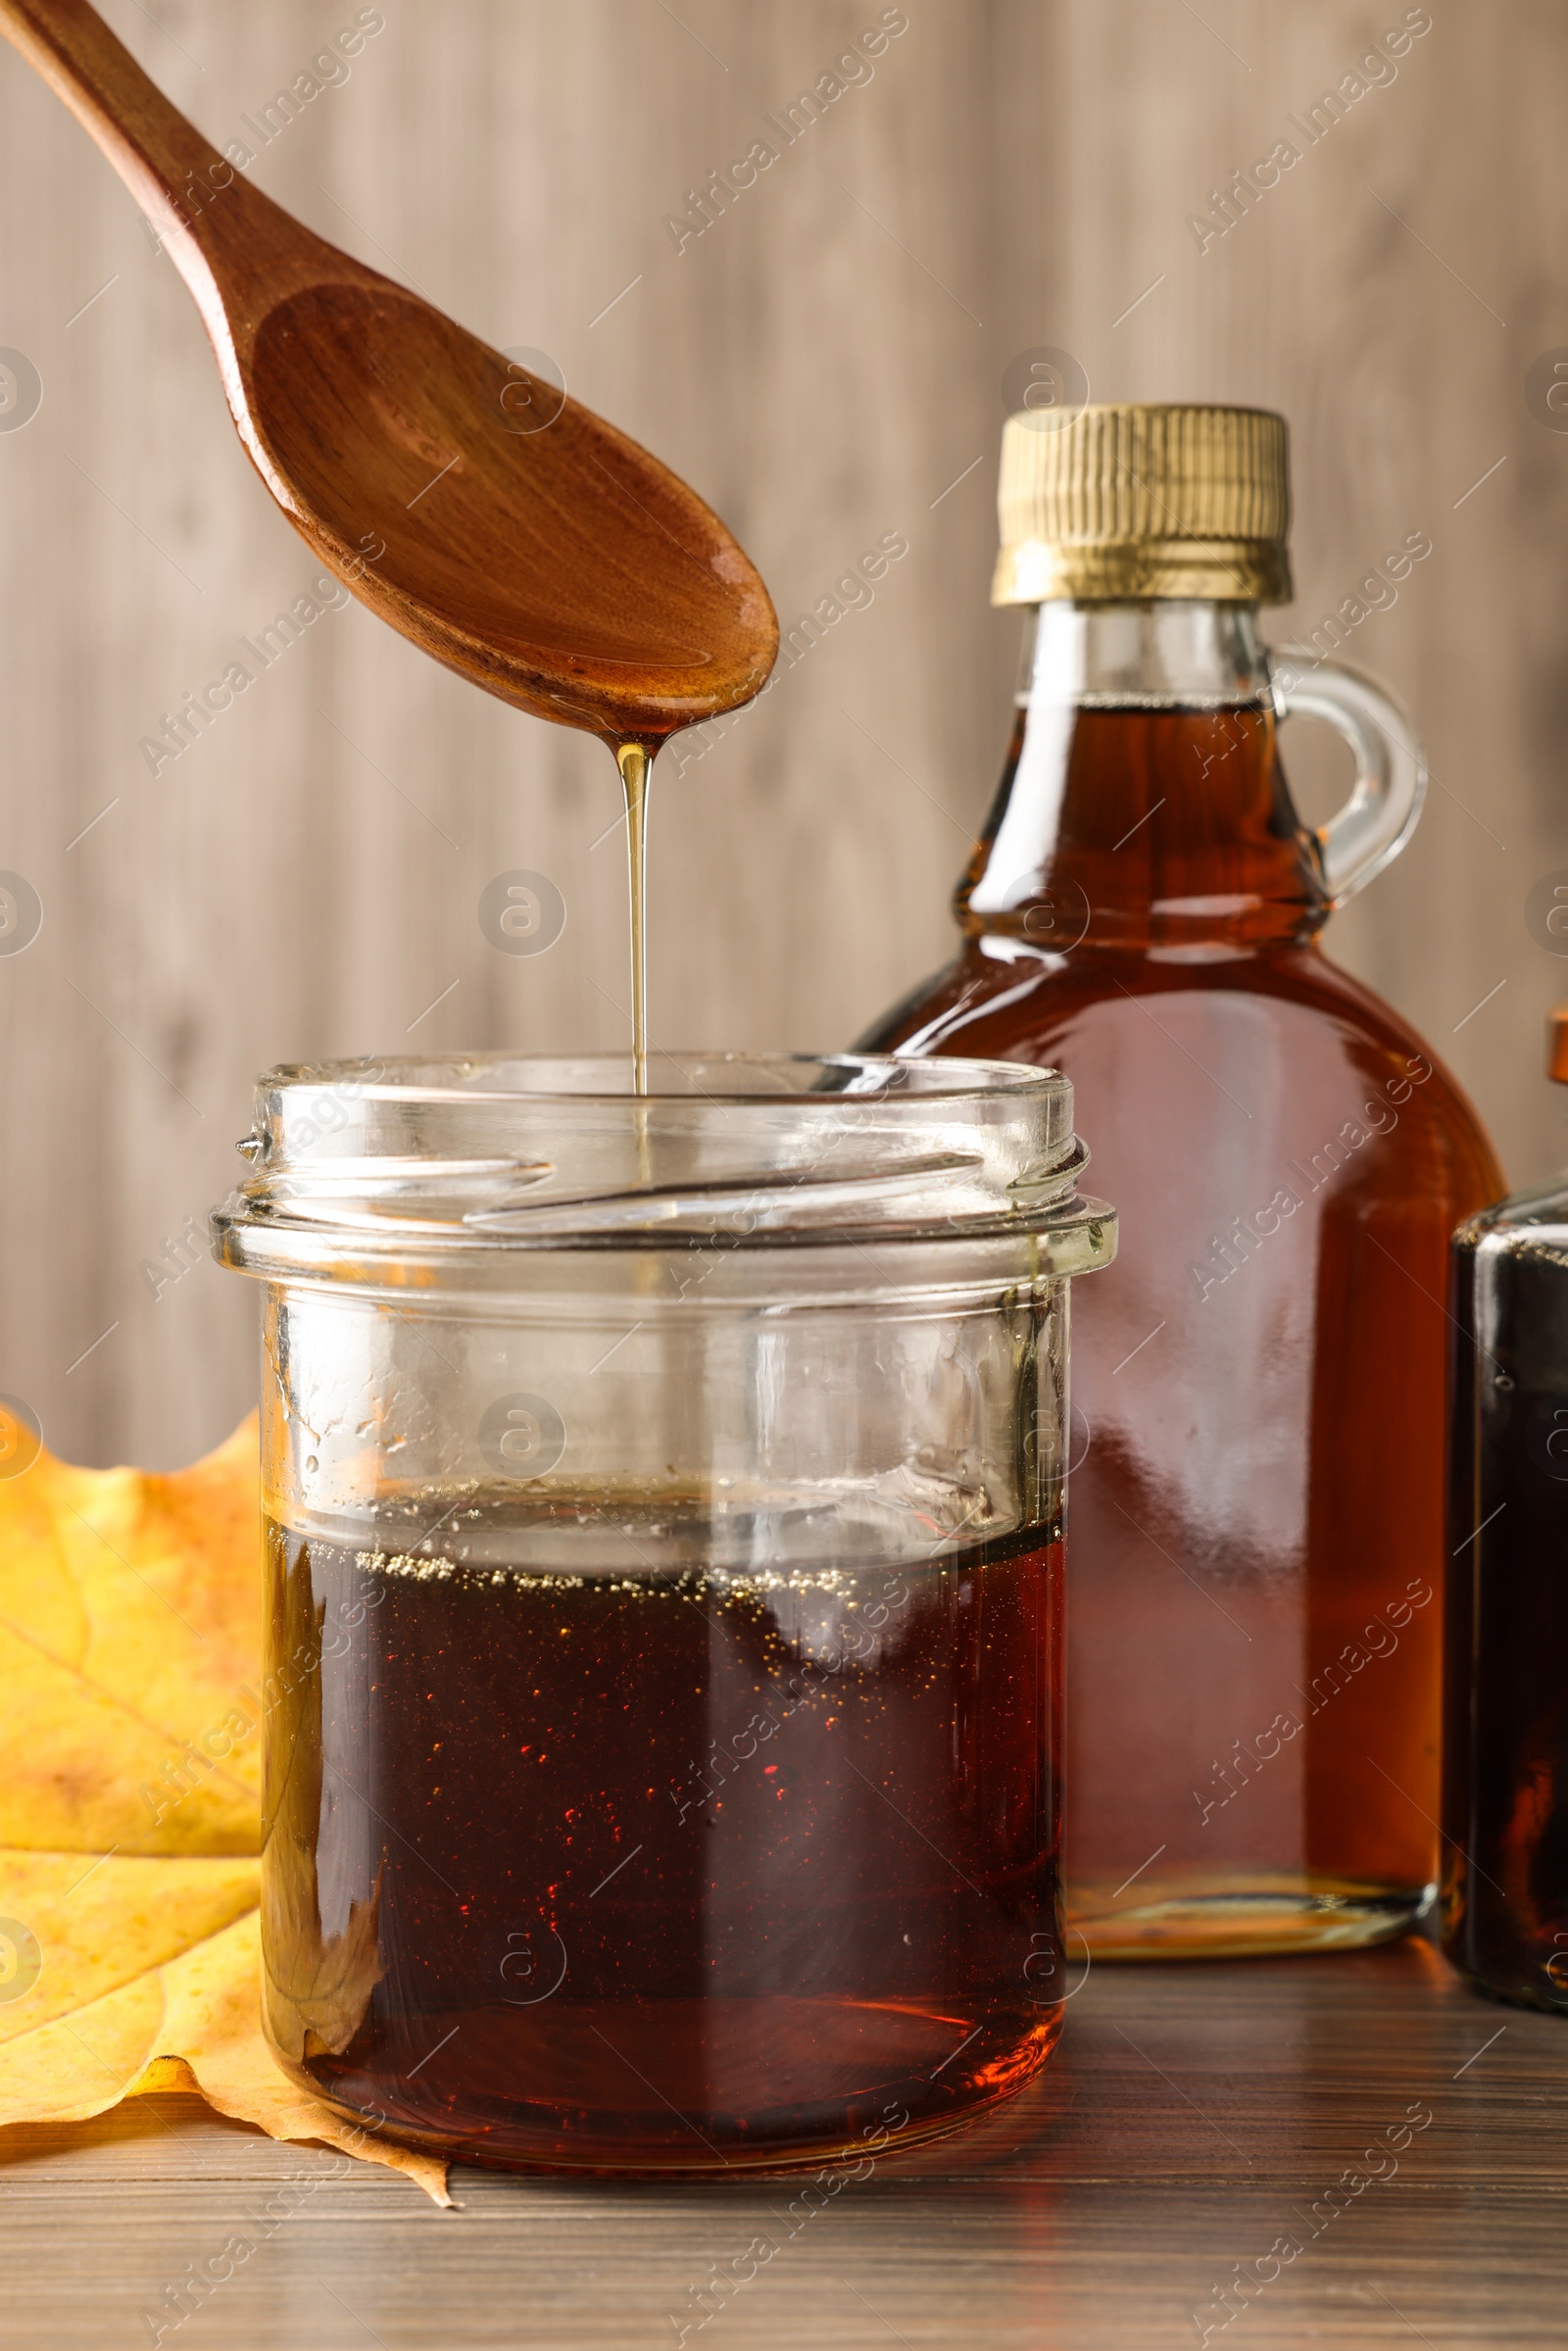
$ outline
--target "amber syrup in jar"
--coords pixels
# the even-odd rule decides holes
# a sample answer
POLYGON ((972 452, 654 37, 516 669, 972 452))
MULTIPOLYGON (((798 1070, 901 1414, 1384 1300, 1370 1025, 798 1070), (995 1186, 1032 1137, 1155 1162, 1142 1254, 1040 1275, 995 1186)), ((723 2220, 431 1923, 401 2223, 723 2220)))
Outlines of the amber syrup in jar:
POLYGON ((1057 2037, 1064 1984, 1057 1917, 1060 1530, 1045 1526, 909 1555, 832 1507, 832 1554, 778 1563, 780 1521, 729 1504, 721 1528, 689 1496, 597 1497, 530 1506, 483 1494, 418 1504, 428 1540, 389 1523, 323 1534, 270 1523, 266 1904, 268 2031, 288 2071, 342 2111, 382 2117, 394 2135, 508 2165, 659 2172, 799 2163, 932 2135, 1030 2079, 1057 2037))

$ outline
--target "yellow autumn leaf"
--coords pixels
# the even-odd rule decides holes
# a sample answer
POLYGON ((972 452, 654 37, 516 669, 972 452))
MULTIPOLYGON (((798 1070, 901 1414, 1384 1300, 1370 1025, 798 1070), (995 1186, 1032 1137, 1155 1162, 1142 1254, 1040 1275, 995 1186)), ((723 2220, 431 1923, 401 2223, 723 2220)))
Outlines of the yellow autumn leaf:
MULTIPOLYGON (((0 1483, 0 2123, 81 2120, 147 2089, 197 2088, 216 2109, 284 2139, 316 2139, 407 2173, 439 2201, 448 2203, 444 2164, 345 2123, 277 2069, 263 2033, 258 1916, 262 1808, 261 1542, 257 1433, 254 1418, 207 1459, 171 1476, 73 1468, 43 1452, 0 1483)), ((318 1920, 291 1921, 284 1948, 318 1968, 323 2016, 344 2013, 344 1998, 375 1981, 372 1948, 346 1957, 319 1943, 318 1920)), ((30 1445, 6 1444, 0 1460, 25 1462, 30 1445)))

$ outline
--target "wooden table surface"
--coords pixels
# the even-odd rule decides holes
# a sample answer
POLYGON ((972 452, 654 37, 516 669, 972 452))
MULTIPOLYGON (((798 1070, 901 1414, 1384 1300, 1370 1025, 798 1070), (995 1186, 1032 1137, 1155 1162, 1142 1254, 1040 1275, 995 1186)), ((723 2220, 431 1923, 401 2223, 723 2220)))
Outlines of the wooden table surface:
POLYGON ((504 2344, 629 2351, 677 2343, 677 2312, 689 2345, 880 2351, 882 2346, 1095 2351, 1218 2342, 1232 2347, 1568 2344, 1568 2020, 1496 2006, 1469 1995, 1424 1944, 1359 1955, 1244 1964, 1094 1970, 1073 2000, 1059 2052, 1024 2097, 976 2130, 801 2205, 801 2180, 622 2185, 456 2171, 457 2211, 442 2212, 393 2175, 221 2123, 192 2098, 139 2099, 90 2126, 0 2132, 0 2340, 29 2347, 148 2345, 253 2346, 314 2351, 504 2344), (164 2289, 236 2236, 253 2248, 179 2325, 164 2289), (692 2292, 760 2237, 776 2248, 707 2319, 692 2292), (1229 2320, 1214 2290, 1238 2279, 1246 2281, 1229 2320))

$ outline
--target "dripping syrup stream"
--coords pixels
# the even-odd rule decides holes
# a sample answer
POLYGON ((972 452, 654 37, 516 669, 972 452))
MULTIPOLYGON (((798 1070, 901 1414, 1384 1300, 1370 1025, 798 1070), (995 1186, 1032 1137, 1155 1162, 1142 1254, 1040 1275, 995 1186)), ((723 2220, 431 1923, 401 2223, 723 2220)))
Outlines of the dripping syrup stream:
POLYGON ((647 810, 652 759, 644 743, 627 741, 616 746, 615 756, 626 797, 629 878, 633 1041, 633 1093, 644 1097, 648 1091, 647 1055, 648 1052, 646 940, 647 810))

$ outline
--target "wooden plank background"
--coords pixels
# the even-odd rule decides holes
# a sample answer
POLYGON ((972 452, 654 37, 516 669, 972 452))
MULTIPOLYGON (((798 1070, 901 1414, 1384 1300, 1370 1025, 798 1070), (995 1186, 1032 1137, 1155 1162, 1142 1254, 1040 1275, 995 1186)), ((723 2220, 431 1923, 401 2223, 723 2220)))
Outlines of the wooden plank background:
MULTIPOLYGON (((1410 702, 1438 782, 1416 845, 1332 930, 1334 952, 1410 1013, 1472 1088, 1518 1180, 1563 1158, 1561 1105, 1540 1076, 1542 1016, 1568 974, 1525 927, 1531 885, 1568 861, 1561 785, 1568 443, 1526 407, 1526 369, 1568 335, 1558 258, 1567 213, 1568 21, 1548 0, 1431 0, 1432 27, 1235 229, 1200 253, 1186 219, 1405 13, 1335 0, 906 0, 907 29, 720 221, 678 253, 662 220, 878 15, 872 0, 466 0, 438 9, 383 0, 384 30, 258 155, 255 178, 324 234, 419 287, 494 343, 551 352, 573 389, 659 451, 711 498, 763 567, 787 624, 886 530, 910 551, 747 722, 656 791, 652 1009, 663 1043, 840 1044, 947 951, 947 895, 995 780, 1017 627, 986 607, 1002 376, 1016 352, 1045 343, 1073 352, 1099 397, 1233 399, 1283 408, 1294 423, 1298 602, 1273 631, 1313 626, 1406 531, 1427 531, 1434 552, 1348 647, 1410 702)), ((0 55, 0 340, 41 373, 39 413, 0 437, 0 867, 26 875, 46 909, 38 939, 0 964, 0 1388, 28 1401, 65 1454, 172 1466, 220 1439, 254 1394, 254 1298, 204 1262, 153 1297, 139 1269, 230 1186, 253 1072, 278 1058, 462 1046, 614 1046, 625 1036, 624 881, 612 770, 597 747, 517 717, 447 676, 357 609, 329 612, 182 759, 150 775, 137 742, 308 582, 314 567, 241 457, 191 304, 115 177, 38 80, 0 55), (475 920, 483 884, 514 865, 548 871, 569 906, 564 938, 537 960, 495 953, 475 920)), ((350 0, 106 0, 116 29, 213 136, 232 137, 354 13, 350 0)), ((1314 816, 1327 811, 1342 771, 1322 744, 1292 754, 1314 816)))

